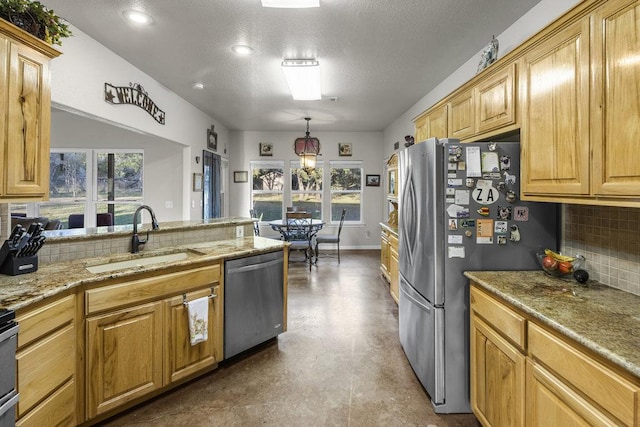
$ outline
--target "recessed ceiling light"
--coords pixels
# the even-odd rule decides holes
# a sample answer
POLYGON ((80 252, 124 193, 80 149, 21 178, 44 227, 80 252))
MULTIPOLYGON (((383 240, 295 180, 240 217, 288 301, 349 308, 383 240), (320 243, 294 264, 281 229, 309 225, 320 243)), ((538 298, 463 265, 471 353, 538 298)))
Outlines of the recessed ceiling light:
POLYGON ((203 90, 204 88, 204 84, 200 82, 195 82, 197 83, 193 83, 192 88, 196 90, 203 90))
POLYGON ((142 25, 149 25, 154 21, 151 17, 143 12, 135 10, 125 10, 122 14, 124 18, 131 22, 135 24, 142 25))
POLYGON ((254 49, 249 46, 245 45, 234 45, 231 49, 235 54, 243 56, 247 56, 253 54, 254 50, 254 49))
POLYGON ((263 7, 284 8, 302 8, 319 7, 319 0, 261 0, 263 7))

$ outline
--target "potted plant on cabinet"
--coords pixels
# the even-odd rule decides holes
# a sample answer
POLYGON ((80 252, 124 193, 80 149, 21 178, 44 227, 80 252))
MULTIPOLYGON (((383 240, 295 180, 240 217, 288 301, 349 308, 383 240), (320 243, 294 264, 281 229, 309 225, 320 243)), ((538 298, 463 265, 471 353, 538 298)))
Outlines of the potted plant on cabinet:
POLYGON ((50 44, 56 44, 61 45, 61 39, 73 35, 65 22, 51 10, 47 8, 38 1, 24 0, 2 0, 0 3, 0 17, 40 39, 50 44))

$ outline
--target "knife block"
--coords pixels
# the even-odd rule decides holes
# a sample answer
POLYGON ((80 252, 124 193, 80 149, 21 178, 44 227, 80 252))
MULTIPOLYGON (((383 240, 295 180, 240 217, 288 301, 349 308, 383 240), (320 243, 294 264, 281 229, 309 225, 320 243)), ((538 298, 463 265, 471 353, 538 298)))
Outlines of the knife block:
POLYGON ((16 276, 20 274, 32 273, 38 269, 38 255, 34 255, 16 258, 15 253, 15 249, 10 249, 9 242, 10 241, 6 240, 0 249, 0 273, 9 275, 10 276, 16 276))
POLYGON ((7 275, 14 276, 33 272, 38 269, 38 256, 36 255, 29 256, 23 257, 15 257, 10 254, 5 260, 0 269, 0 273, 7 275))

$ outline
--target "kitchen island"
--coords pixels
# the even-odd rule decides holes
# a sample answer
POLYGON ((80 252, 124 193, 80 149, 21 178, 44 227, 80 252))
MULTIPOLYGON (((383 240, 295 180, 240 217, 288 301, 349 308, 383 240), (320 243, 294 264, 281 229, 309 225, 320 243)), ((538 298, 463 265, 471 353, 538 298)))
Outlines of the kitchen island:
POLYGON ((17 387, 20 394, 16 416, 18 426, 43 425, 91 425, 214 369, 224 357, 224 264, 226 260, 275 252, 284 253, 282 293, 283 307, 282 331, 286 331, 287 271, 288 243, 280 241, 253 236, 165 246, 135 254, 123 253, 44 264, 36 272, 17 276, 0 276, 0 307, 15 310, 19 326, 17 360, 17 387), (188 302, 205 298, 208 306, 207 340, 190 345, 188 302))
POLYGON ((470 349, 471 355, 471 393, 472 409, 483 425, 519 425, 525 421, 531 425, 567 425, 571 423, 639 425, 640 419, 640 297, 593 282, 583 285, 550 277, 541 271, 493 271, 477 272, 464 272, 471 281, 470 297, 471 315, 470 349))

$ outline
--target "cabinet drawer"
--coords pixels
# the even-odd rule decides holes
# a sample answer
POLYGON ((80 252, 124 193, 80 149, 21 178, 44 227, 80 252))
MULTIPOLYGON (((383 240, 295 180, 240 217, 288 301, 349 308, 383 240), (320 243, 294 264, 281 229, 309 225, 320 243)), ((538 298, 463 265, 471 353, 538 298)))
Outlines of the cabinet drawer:
POLYGON ((521 349, 525 348, 525 337, 526 320, 522 317, 497 300, 493 298, 474 287, 472 287, 470 291, 471 309, 504 336, 521 349))
POLYGON ((76 426, 75 409, 75 381, 71 380, 49 397, 41 404, 26 416, 16 422, 16 427, 45 426, 76 426))
POLYGON ((75 312, 75 294, 73 294, 34 309, 30 307, 22 311, 17 311, 16 320, 20 326, 20 330, 18 336, 18 347, 21 348, 29 344, 43 336, 59 328, 63 325, 74 322, 75 312))
POLYGON ((398 250, 398 243, 399 243, 398 239, 399 238, 392 234, 390 234, 389 237, 389 242, 392 249, 398 250))
POLYGON ((22 416, 46 397, 74 376, 75 370, 75 354, 76 348, 74 327, 68 326, 35 344, 20 352, 16 355, 18 371, 18 390, 20 397, 18 404, 18 415, 22 416))
POLYGON ((137 304, 147 301, 155 300, 167 296, 185 292, 220 281, 220 263, 209 266, 134 280, 85 291, 85 311, 87 315, 124 306, 137 304))
POLYGON ((601 364, 575 348, 571 345, 534 324, 529 322, 528 331, 528 337, 529 351, 532 357, 541 362, 569 383, 573 389, 585 395, 627 425, 638 425, 635 403, 640 397, 639 390, 629 382, 601 364))

